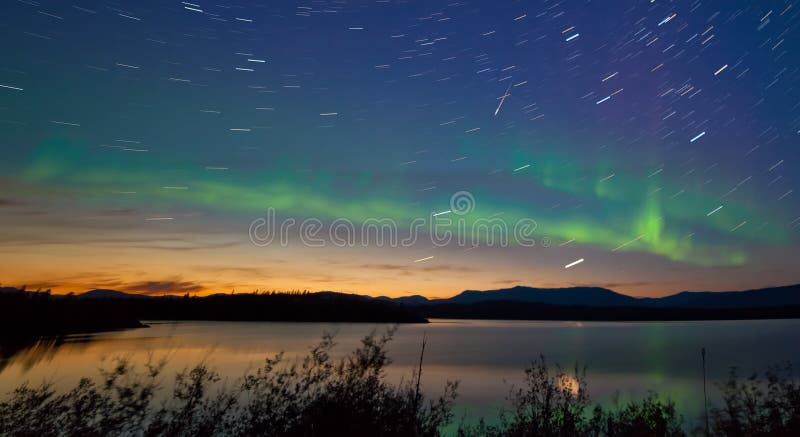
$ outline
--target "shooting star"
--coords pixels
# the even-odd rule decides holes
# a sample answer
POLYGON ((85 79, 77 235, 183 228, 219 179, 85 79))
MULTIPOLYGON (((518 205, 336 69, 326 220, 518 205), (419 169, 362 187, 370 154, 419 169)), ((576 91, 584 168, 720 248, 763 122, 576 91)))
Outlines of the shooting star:
POLYGON ((565 266, 564 268, 567 269, 572 267, 583 262, 585 260, 582 258, 566 265, 565 266))
POLYGON ((509 91, 512 85, 510 82, 509 85, 506 91, 503 96, 502 96, 498 105, 494 113, 495 117, 499 112, 505 99, 505 98, 509 96, 509 91))

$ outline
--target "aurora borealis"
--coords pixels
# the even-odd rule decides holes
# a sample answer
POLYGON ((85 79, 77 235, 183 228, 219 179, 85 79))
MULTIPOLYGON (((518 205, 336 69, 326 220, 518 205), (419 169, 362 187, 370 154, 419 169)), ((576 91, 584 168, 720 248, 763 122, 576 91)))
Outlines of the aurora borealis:
POLYGON ((90 1, 8 1, 0 5, 0 151, 1 283, 63 292, 108 288, 147 293, 204 293, 274 289, 333 290, 378 295, 448 296, 464 289, 496 288, 519 284, 540 286, 599 285, 637 296, 658 296, 684 290, 733 290, 796 282, 800 218, 796 190, 800 137, 800 6, 793 2, 697 1, 561 1, 509 2, 365 1, 258 2, 90 1), (535 221, 535 247, 489 245, 484 241, 438 246, 423 237, 410 247, 308 247, 295 240, 286 245, 255 246, 247 235, 250 224, 272 207, 280 219, 319 219, 325 229, 340 218, 358 224, 370 219, 390 219, 405 229, 413 220, 448 211, 452 194, 465 190, 475 197, 474 209, 461 217, 468 223, 491 218, 513 223, 525 218, 535 221))

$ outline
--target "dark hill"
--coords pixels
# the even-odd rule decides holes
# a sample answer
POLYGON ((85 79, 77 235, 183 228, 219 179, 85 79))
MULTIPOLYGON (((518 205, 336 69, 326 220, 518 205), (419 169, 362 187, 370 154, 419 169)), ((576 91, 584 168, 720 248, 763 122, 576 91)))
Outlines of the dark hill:
POLYGON ((748 307, 752 308, 794 305, 800 305, 800 284, 743 291, 715 292, 691 292, 687 291, 657 299, 643 299, 642 304, 651 306, 666 307, 724 308, 741 308, 748 307))
POLYGON ((107 289, 94 289, 77 295, 77 298, 82 299, 140 299, 149 298, 152 296, 137 294, 127 293, 115 290, 107 289))
POLYGON ((638 299, 603 288, 595 287, 547 288, 537 288, 521 286, 511 288, 483 291, 468 290, 448 299, 436 300, 430 302, 438 303, 470 304, 489 301, 512 301, 558 305, 576 305, 600 307, 625 306, 635 305, 638 299))
POLYGON ((450 298, 429 300, 419 295, 390 299, 404 305, 417 306, 451 304, 470 305, 497 301, 535 303, 552 305, 594 307, 600 308, 617 307, 650 308, 761 308, 787 306, 800 306, 800 284, 741 291, 707 292, 692 292, 686 291, 659 298, 636 298, 607 289, 598 287, 542 288, 519 286, 511 288, 481 291, 475 290, 468 290, 450 298))
POLYGON ((432 318, 524 319, 531 320, 690 320, 789 318, 800 318, 800 284, 754 290, 723 292, 683 292, 660 298, 635 298, 602 288, 592 287, 579 287, 550 289, 517 286, 513 288, 483 291, 467 290, 449 299, 421 300, 398 299, 394 300, 414 308, 419 314, 432 318))

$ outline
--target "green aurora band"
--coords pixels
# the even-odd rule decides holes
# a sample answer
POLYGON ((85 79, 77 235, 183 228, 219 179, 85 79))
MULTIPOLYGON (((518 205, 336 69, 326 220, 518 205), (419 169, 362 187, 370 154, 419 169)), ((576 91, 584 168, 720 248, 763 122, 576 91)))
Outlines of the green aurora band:
MULTIPOLYGON (((744 220, 754 224, 778 221, 763 208, 749 207, 754 201, 743 202, 733 197, 720 201, 719 197, 689 189, 674 198, 661 197, 680 192, 683 187, 658 175, 652 177, 616 170, 612 179, 600 181, 612 173, 605 165, 577 169, 575 162, 554 153, 514 160, 534 163, 523 176, 535 188, 566 193, 589 207, 556 212, 552 208, 501 200, 495 195, 473 191, 478 204, 474 211, 458 217, 469 227, 493 217, 511 225, 522 219, 533 219, 537 224, 535 235, 551 238, 556 243, 569 240, 603 249, 615 249, 629 242, 619 251, 638 251, 662 256, 671 260, 707 266, 744 264, 747 260, 747 244, 782 245, 788 241, 787 232, 775 226, 743 227, 732 234, 731 229, 744 220), (711 216, 706 213, 723 204, 724 210, 711 216), (577 178, 592 173, 596 178, 577 178)), ((416 218, 429 218, 431 213, 443 210, 443 203, 425 205, 412 202, 407 193, 414 190, 383 189, 379 192, 362 178, 356 181, 330 173, 301 174, 273 169, 257 173, 209 172, 200 164, 147 160, 147 154, 106 149, 101 152, 60 139, 51 139, 42 143, 30 158, 26 167, 18 170, 21 189, 41 194, 41 189, 67 190, 82 203, 91 205, 110 199, 114 191, 137 191, 125 201, 153 209, 181 206, 238 214, 261 214, 269 206, 283 216, 310 217, 331 221, 340 217, 359 224, 370 218, 394 220, 402 229, 416 218), (187 190, 162 189, 171 185, 188 186, 187 190)))

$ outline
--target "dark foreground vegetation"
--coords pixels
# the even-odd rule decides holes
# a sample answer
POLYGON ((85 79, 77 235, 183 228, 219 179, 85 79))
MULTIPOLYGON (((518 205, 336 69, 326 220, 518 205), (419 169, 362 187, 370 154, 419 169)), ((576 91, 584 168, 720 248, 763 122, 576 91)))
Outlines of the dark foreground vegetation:
MULTIPOLYGON (((222 382, 219 375, 205 363, 178 373, 165 389, 164 361, 150 362, 138 369, 122 357, 100 372, 99 378, 85 378, 67 392, 56 392, 48 381, 37 386, 23 385, 0 401, 0 434, 16 436, 94 436, 115 435, 192 436, 198 435, 335 436, 436 436, 444 433, 466 436, 682 436, 687 434, 706 435, 704 421, 686 422, 677 412, 673 402, 653 394, 637 401, 602 405, 589 399, 584 371, 577 368, 568 372, 539 359, 526 368, 524 382, 509 392, 509 406, 492 420, 456 421, 453 411, 458 383, 449 381, 438 398, 428 400, 419 389, 423 373, 424 341, 418 370, 398 385, 386 381, 385 368, 390 362, 385 349, 393 331, 380 336, 368 335, 359 348, 337 361, 330 356, 334 338, 327 336, 302 359, 289 361, 279 354, 235 382, 222 382)), ((763 378, 756 375, 742 379, 733 370, 728 381, 720 386, 723 402, 711 410, 708 434, 724 436, 800 436, 800 389, 790 367, 770 369, 763 378)))
POLYGON ((124 359, 118 359, 113 367, 102 370, 99 379, 83 379, 67 393, 56 393, 48 382, 36 387, 24 385, 12 393, 9 399, 0 404, 0 433, 5 435, 36 436, 66 435, 87 436, 122 435, 219 435, 314 436, 331 435, 354 436, 436 436, 439 429, 451 421, 456 384, 447 384, 441 397, 435 400, 426 400, 419 390, 420 373, 405 383, 394 385, 387 383, 384 371, 389 362, 385 347, 392 335, 391 331, 381 336, 370 335, 364 338, 359 348, 340 360, 333 360, 330 355, 334 342, 328 335, 301 360, 288 363, 281 354, 265 359, 262 366, 228 387, 220 383, 220 376, 204 363, 175 375, 173 388, 165 397, 162 381, 163 362, 153 362, 137 369, 124 359))

